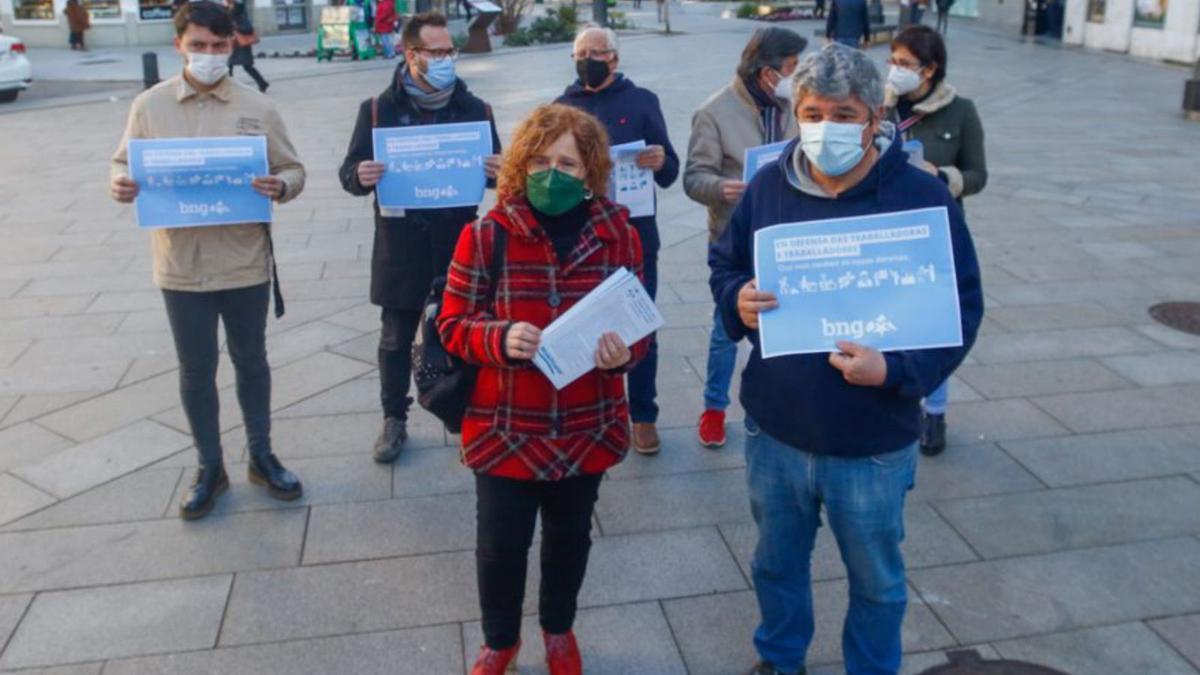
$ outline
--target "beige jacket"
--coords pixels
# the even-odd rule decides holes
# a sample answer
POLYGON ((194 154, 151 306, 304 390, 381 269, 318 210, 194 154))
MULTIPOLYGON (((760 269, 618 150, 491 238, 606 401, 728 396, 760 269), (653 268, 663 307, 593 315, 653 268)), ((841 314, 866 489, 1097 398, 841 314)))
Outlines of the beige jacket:
MULTIPOLYGON (((303 190, 306 174, 274 103, 263 94, 226 77, 209 93, 198 93, 181 74, 163 82, 138 96, 132 103, 124 136, 111 163, 111 177, 128 176, 127 144, 130 139, 146 138, 216 137, 240 135, 266 135, 270 172, 284 181, 286 187, 281 203, 294 199, 303 190)), ((163 289, 183 291, 213 291, 247 287, 268 282, 271 277, 267 226, 259 224, 151 230, 154 282, 163 289)))
MULTIPOLYGON (((726 180, 741 181, 745 150, 765 144, 765 134, 760 113, 753 99, 740 78, 735 77, 734 81, 710 97, 694 114, 683 180, 684 190, 689 197, 707 207, 710 240, 715 241, 728 222, 734 207, 722 198, 721 183, 726 180)), ((795 117, 789 110, 785 115, 784 139, 796 137, 798 129, 795 117)))

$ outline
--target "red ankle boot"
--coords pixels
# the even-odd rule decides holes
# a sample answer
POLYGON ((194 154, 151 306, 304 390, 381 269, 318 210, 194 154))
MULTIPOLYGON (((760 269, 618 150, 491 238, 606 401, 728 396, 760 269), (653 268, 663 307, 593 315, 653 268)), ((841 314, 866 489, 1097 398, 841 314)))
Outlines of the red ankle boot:
POLYGON ((517 657, 520 647, 519 641, 514 647, 499 651, 491 649, 485 645, 481 650, 474 666, 471 671, 471 675, 503 675, 506 671, 517 672, 517 657))
POLYGON ((569 631, 565 634, 555 635, 543 632, 545 645, 546 657, 550 675, 582 675, 582 666, 580 653, 573 632, 569 631))

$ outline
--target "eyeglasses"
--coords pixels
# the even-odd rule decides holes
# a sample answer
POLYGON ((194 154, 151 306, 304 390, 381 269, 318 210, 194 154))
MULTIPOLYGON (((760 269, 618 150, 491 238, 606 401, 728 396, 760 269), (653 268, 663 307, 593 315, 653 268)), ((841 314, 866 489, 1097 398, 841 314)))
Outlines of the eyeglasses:
POLYGON ((592 59, 602 61, 609 61, 615 56, 616 51, 612 49, 590 49, 588 50, 583 50, 573 53, 572 56, 575 60, 592 59))
POLYGON ((457 59, 459 52, 456 48, 444 49, 431 49, 420 47, 413 47, 412 51, 428 59, 440 59, 444 58, 457 59))

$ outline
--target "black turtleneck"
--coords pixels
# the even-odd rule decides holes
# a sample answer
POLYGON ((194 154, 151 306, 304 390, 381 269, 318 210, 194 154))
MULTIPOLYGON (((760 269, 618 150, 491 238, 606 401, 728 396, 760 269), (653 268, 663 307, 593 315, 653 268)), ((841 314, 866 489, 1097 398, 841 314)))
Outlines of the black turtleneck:
POLYGON ((565 264, 570 253, 578 243, 580 235, 589 220, 591 200, 585 200, 571 209, 557 216, 546 214, 531 206, 537 222, 546 233, 550 240, 560 264, 565 264))
POLYGON ((935 87, 931 87, 926 93, 918 99, 914 100, 910 100, 904 96, 899 97, 897 103, 896 108, 900 121, 904 121, 913 115, 914 107, 929 98, 935 90, 935 87))

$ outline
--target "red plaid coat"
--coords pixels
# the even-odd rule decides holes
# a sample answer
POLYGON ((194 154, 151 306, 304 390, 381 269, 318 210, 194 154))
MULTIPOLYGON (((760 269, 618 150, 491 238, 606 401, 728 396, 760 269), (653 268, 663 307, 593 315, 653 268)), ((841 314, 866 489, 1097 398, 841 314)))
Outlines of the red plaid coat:
POLYGON ((525 321, 543 329, 621 266, 642 275, 641 243, 625 209, 601 197, 591 202, 590 219, 567 260, 559 261, 548 236, 536 222, 527 201, 522 197, 500 201, 487 216, 462 230, 450 268, 438 326, 446 350, 481 368, 463 423, 462 463, 479 473, 526 480, 557 480, 577 475, 602 473, 623 459, 629 447, 629 413, 623 373, 647 353, 649 338, 632 345, 633 360, 618 372, 593 370, 560 391, 529 361, 509 361, 504 350, 505 331, 514 322, 525 321), (508 230, 507 250, 493 305, 487 307, 491 281, 488 277, 496 226, 508 230))

